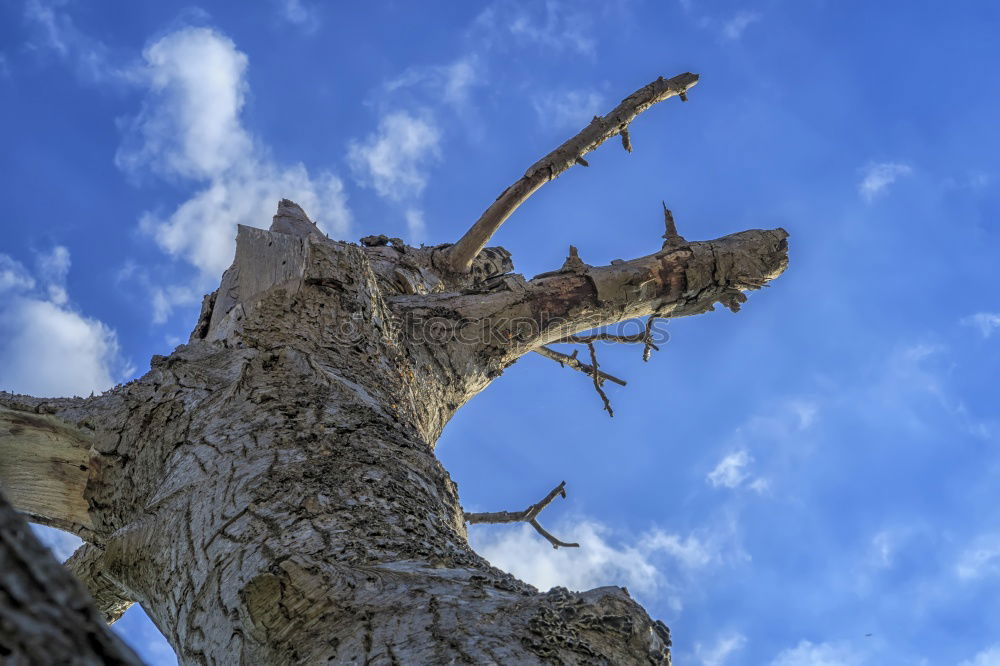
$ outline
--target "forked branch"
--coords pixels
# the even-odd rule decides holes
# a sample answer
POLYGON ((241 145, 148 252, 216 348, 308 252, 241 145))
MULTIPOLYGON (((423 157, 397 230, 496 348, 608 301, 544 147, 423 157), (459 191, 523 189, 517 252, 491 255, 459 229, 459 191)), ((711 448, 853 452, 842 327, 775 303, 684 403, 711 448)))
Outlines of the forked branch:
MULTIPOLYGON (((591 376, 594 375, 594 366, 579 360, 576 355, 576 350, 571 355, 562 353, 545 346, 532 350, 544 357, 557 362, 564 366, 577 370, 591 376)), ((626 386, 626 381, 609 374, 602 371, 598 370, 596 375, 602 380, 611 381, 621 386, 626 386)))
POLYGON ((553 548, 564 547, 579 547, 579 543, 569 543, 561 541, 541 527, 537 520, 538 514, 559 495, 566 499, 565 480, 551 491, 539 502, 520 512, 511 512, 505 511, 481 513, 464 513, 465 520, 471 524, 495 524, 521 522, 527 522, 540 534, 552 544, 553 548))
POLYGON ((451 269, 457 272, 466 272, 474 259, 505 220, 544 183, 554 179, 575 164, 587 164, 584 156, 612 137, 621 135, 625 149, 631 151, 632 144, 628 132, 628 126, 638 115, 653 105, 676 95, 686 101, 686 92, 698 82, 698 74, 684 73, 669 79, 659 78, 626 98, 613 110, 603 117, 595 117, 587 127, 530 167, 522 178, 506 189, 465 234, 450 250, 448 259, 451 269))

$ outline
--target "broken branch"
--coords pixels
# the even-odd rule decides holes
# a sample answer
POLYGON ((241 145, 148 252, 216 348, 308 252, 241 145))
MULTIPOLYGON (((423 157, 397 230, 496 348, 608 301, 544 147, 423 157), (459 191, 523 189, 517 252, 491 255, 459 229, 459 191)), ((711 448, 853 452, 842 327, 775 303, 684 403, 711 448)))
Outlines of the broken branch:
POLYGON ((686 91, 698 82, 698 75, 685 73, 669 79, 659 78, 626 98, 613 110, 603 117, 595 117, 587 127, 530 167, 522 178, 506 189, 451 249, 448 260, 451 268, 457 272, 467 272, 472 262, 492 236, 513 211, 546 182, 551 181, 576 163, 587 164, 583 157, 611 137, 622 134, 623 144, 628 150, 632 143, 626 134, 628 125, 641 113, 653 105, 674 96, 686 97, 686 91))
POLYGON ((3 393, 0 397, 0 487, 15 508, 25 514, 28 520, 74 533, 85 540, 93 540, 94 534, 87 501, 84 497, 91 461, 90 450, 93 437, 92 433, 45 411, 48 402, 3 393), (34 400, 37 404, 21 401, 16 398, 34 400))
POLYGON ((553 548, 564 547, 579 547, 579 543, 569 543, 561 541, 542 528, 537 521, 538 514, 559 495, 566 499, 565 486, 567 482, 563 481, 546 495, 542 500, 522 511, 516 512, 501 511, 497 512, 474 513, 464 512, 465 521, 471 524, 497 524, 519 522, 528 522, 540 534, 552 544, 553 548))

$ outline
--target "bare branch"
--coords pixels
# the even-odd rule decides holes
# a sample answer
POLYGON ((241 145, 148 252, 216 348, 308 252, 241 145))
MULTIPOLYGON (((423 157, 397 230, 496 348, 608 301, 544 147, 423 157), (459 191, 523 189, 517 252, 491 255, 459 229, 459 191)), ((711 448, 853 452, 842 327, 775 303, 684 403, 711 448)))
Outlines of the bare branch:
POLYGON ((88 590, 105 622, 110 625, 115 622, 135 603, 123 589, 106 574, 105 551, 93 544, 85 543, 74 552, 64 564, 88 590))
MULTIPOLYGON (((545 346, 532 350, 544 357, 589 375, 594 375, 594 367, 581 361, 576 357, 576 351, 571 355, 564 354, 545 346)), ((626 386, 627 382, 605 372, 598 370, 598 375, 601 380, 607 380, 622 386, 626 386)))
POLYGON ((592 375, 595 389, 602 399, 604 405, 604 409, 608 412, 610 417, 615 416, 609 400, 602 388, 602 381, 598 373, 598 364, 595 349, 593 343, 589 342, 587 344, 590 354, 593 371, 592 375))
POLYGON ((540 534, 552 544, 554 548, 563 547, 579 547, 579 543, 569 543, 561 541, 543 529, 537 521, 538 514, 553 501, 557 495, 566 498, 565 480, 553 489, 539 502, 520 512, 510 512, 506 511, 479 513, 464 512, 465 521, 471 524, 497 524, 519 522, 528 522, 540 534))
POLYGON ((658 347, 652 343, 651 332, 652 327, 658 317, 655 314, 648 317, 646 323, 644 335, 644 347, 642 357, 644 362, 648 362, 651 355, 651 351, 654 350, 659 351, 658 347))
POLYGON ((93 527, 84 493, 88 480, 92 433, 45 412, 49 402, 4 393, 0 402, 0 411, 0 486, 15 508, 25 513, 29 520, 68 531, 90 541, 94 539, 93 527), (15 397, 35 402, 17 402, 15 397))
POLYGON ((621 134, 626 151, 632 147, 626 128, 638 115, 656 103, 677 95, 686 98, 686 91, 698 82, 698 75, 685 73, 669 79, 659 78, 626 98, 606 116, 594 118, 588 126, 530 167, 522 178, 506 189, 465 234, 449 251, 449 264, 453 271, 466 272, 474 259, 505 220, 544 183, 554 179, 575 164, 588 165, 583 157, 611 137, 621 134))
POLYGON ((585 344, 595 342, 606 342, 628 344, 642 343, 658 351, 660 349, 650 341, 650 333, 651 325, 647 324, 645 332, 633 334, 616 334, 604 331, 586 334, 576 334, 565 337, 555 341, 555 343, 576 344, 585 344))

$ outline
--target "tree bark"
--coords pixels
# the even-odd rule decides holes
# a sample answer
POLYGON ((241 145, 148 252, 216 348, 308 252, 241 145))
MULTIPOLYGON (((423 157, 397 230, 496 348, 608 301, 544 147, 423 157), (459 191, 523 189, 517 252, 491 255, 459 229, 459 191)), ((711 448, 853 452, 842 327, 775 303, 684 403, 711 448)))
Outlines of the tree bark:
POLYGON ((109 665, 133 665, 141 662, 107 627, 91 604, 85 589, 61 566, 31 532, 26 522, 0 493, 0 663, 10 666, 30 666, 38 664, 109 665))
MULTIPOLYGON (((619 587, 576 593, 559 588, 544 593, 488 565, 468 545, 465 523, 525 520, 555 546, 574 546, 546 533, 535 518, 564 486, 520 513, 464 514, 455 485, 434 454, 434 445, 452 414, 524 354, 535 351, 590 374, 609 414, 614 415, 601 386, 604 380, 624 382, 598 369, 592 336, 579 333, 634 317, 675 317, 704 313, 720 303, 737 312, 746 295, 778 276, 788 264, 784 230, 750 230, 703 243, 683 240, 664 205, 667 231, 662 249, 645 257, 596 267, 583 262, 574 247, 562 268, 527 280, 514 272, 507 250, 483 247, 507 217, 533 192, 615 134, 631 149, 628 125, 642 111, 674 94, 684 98, 698 76, 685 74, 645 86, 530 168, 523 178, 506 190, 457 244, 416 249, 384 236, 362 238, 362 246, 326 239, 296 204, 283 200, 270 230, 239 227, 235 260, 204 304, 191 338, 168 357, 156 356, 144 377, 91 399, 48 400, 0 393, 0 485, 32 519, 76 532, 88 542, 66 563, 90 589, 107 622, 138 600, 174 647, 182 664, 460 663, 670 664, 670 635, 619 587), (554 341, 588 344, 590 364, 547 348, 554 341)), ((642 335, 611 335, 617 342, 640 342, 650 353, 650 318, 642 335)))
MULTIPOLYGON (((784 231, 746 231, 716 241, 669 246, 644 258, 596 268, 577 261, 529 281, 511 272, 508 252, 488 247, 477 256, 467 274, 450 271, 447 246, 418 249, 372 237, 362 246, 328 240, 287 219, 308 217, 292 202, 282 202, 273 231, 240 227, 235 260, 217 292, 208 296, 190 341, 168 357, 153 357, 150 371, 140 379, 88 400, 46 401, 3 393, 0 402, 11 412, 43 411, 66 432, 88 432, 86 478, 80 498, 87 507, 89 549, 73 556, 110 620, 122 604, 138 600, 173 646, 182 664, 285 663, 669 663, 669 633, 620 588, 541 592, 492 567, 470 548, 456 486, 434 455, 434 444, 451 415, 525 352, 595 326, 642 315, 679 316, 703 312, 719 301, 736 309, 744 294, 778 275, 787 264, 784 231)), ((0 442, 5 452, 38 440, 8 428, 0 442)), ((22 493, 22 508, 36 506, 22 493)))

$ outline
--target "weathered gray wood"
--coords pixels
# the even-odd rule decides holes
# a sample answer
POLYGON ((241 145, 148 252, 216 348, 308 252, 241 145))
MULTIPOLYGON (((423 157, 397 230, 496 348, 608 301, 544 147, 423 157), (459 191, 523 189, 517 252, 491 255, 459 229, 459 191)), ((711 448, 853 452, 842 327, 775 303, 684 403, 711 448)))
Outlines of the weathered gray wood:
POLYGON ((112 572, 104 557, 104 548, 85 542, 64 563, 65 567, 82 583, 89 593, 97 610, 107 624, 113 624, 135 603, 112 577, 112 572))
POLYGON ((85 538, 91 535, 93 528, 84 494, 88 478, 92 433, 48 414, 12 409, 0 406, 0 491, 7 495, 17 508, 27 514, 33 521, 68 531, 85 538))
POLYGON ((0 492, 0 662, 8 666, 28 666, 57 664, 105 666, 139 664, 138 657, 107 629, 82 586, 53 557, 49 551, 36 539, 23 519, 0 492))

